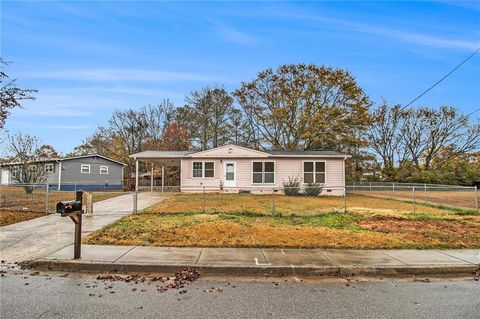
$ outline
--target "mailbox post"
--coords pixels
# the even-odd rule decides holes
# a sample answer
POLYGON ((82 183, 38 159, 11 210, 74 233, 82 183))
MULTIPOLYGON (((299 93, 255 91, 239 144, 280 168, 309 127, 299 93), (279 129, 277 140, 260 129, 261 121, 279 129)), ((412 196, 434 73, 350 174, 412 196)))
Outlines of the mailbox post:
POLYGON ((73 201, 58 202, 56 206, 56 212, 63 217, 69 217, 73 221, 75 225, 74 244, 74 259, 81 259, 81 236, 82 224, 83 204, 83 191, 76 191, 76 199, 73 201))

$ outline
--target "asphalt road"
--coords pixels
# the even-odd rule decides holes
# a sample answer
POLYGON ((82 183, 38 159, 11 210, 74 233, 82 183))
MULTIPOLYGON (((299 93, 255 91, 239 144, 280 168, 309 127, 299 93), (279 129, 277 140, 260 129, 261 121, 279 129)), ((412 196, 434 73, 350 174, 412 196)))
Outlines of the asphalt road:
POLYGON ((137 283, 99 281, 94 274, 67 275, 42 273, 32 276, 32 272, 16 272, 9 270, 0 279, 0 315, 1 319, 14 318, 198 318, 437 318, 480 318, 480 283, 470 278, 433 280, 429 282, 416 281, 412 279, 396 280, 321 280, 303 280, 296 278, 263 278, 235 279, 201 278, 181 289, 170 289, 162 293, 156 291, 161 283, 148 281, 137 283))

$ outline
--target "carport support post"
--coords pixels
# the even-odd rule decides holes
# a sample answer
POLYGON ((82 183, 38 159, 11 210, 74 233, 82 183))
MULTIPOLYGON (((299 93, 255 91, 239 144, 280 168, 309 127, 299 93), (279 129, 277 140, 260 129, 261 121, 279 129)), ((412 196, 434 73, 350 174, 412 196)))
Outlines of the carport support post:
POLYGON ((151 165, 151 182, 150 180, 151 184, 150 186, 151 190, 149 191, 153 192, 154 182, 154 171, 153 162, 151 165))
POLYGON ((164 181, 165 173, 165 169, 164 165, 162 165, 161 174, 162 174, 161 179, 161 189, 163 193, 164 191, 164 181))

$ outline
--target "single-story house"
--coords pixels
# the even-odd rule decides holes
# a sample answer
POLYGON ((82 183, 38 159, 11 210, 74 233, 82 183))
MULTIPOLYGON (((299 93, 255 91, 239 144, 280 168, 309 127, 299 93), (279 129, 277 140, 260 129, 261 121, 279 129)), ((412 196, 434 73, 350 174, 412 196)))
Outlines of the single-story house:
MULTIPOLYGON (((33 162, 37 165, 41 165, 45 171, 46 179, 44 183, 49 185, 51 189, 64 190, 103 190, 122 189, 123 171, 125 164, 98 154, 91 154, 89 155, 59 158, 48 158, 33 162)), ((14 185, 19 183, 12 176, 13 170, 20 169, 19 164, 14 161, 10 163, 0 165, 1 171, 1 185, 14 185)))
MULTIPOLYGON (((303 185, 310 183, 315 183, 323 186, 321 195, 343 195, 345 190, 345 161, 350 155, 332 151, 261 151, 233 145, 227 145, 203 151, 146 151, 130 155, 136 162, 136 176, 138 176, 138 162, 151 163, 153 173, 153 165, 178 167, 180 174, 179 184, 181 192, 215 191, 231 191, 236 192, 244 190, 252 192, 268 190, 274 190, 281 191, 285 183, 292 179, 296 179, 303 185)), ((138 178, 136 184, 138 190, 138 178)))

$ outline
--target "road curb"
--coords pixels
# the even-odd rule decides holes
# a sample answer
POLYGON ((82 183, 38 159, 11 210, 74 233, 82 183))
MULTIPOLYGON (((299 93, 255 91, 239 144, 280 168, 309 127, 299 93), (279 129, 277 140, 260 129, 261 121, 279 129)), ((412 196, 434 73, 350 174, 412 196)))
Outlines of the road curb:
POLYGON ((30 263, 29 266, 39 270, 45 270, 79 272, 110 272, 127 273, 131 272, 146 273, 172 273, 187 267, 192 267, 202 274, 215 275, 236 275, 241 276, 264 275, 292 275, 315 276, 338 276, 342 277, 351 276, 381 276, 396 277, 416 275, 433 276, 443 276, 447 275, 454 276, 472 275, 475 270, 479 267, 475 265, 436 265, 414 266, 323 266, 316 267, 288 266, 227 266, 205 265, 171 264, 173 265, 159 264, 137 263, 115 263, 91 261, 39 259, 30 263))

